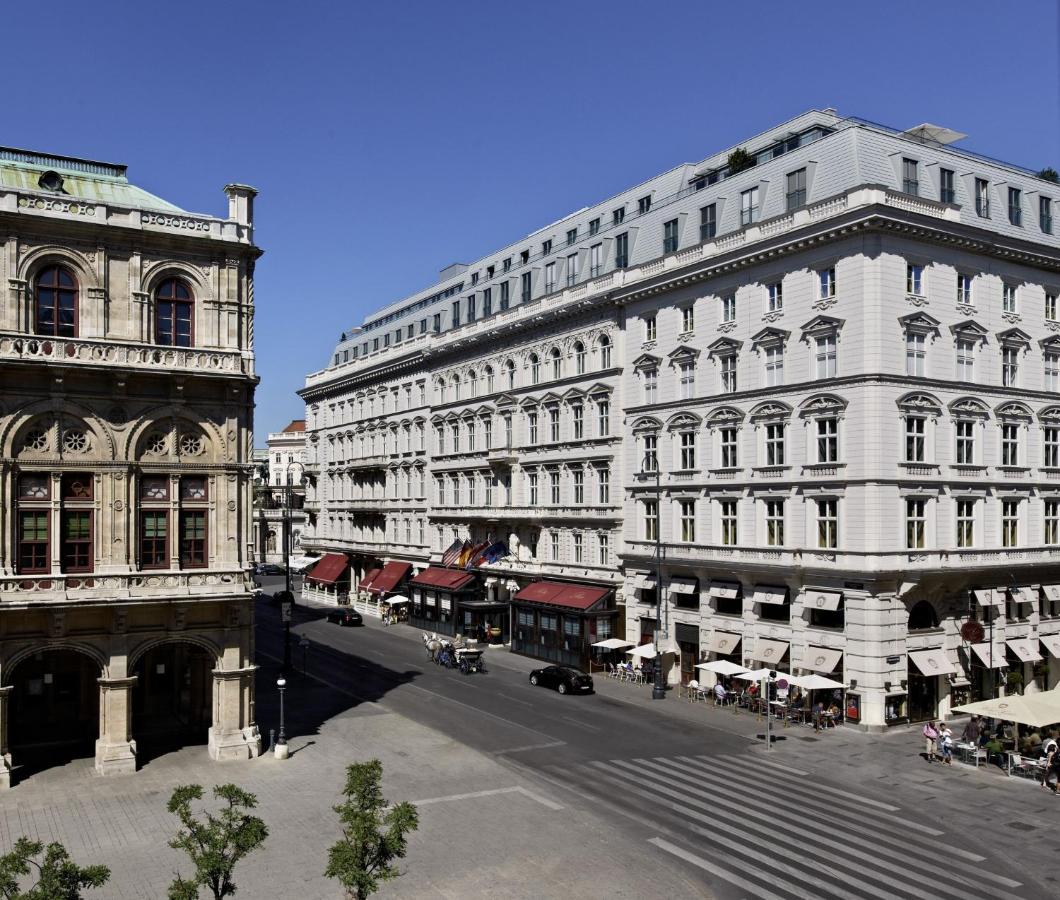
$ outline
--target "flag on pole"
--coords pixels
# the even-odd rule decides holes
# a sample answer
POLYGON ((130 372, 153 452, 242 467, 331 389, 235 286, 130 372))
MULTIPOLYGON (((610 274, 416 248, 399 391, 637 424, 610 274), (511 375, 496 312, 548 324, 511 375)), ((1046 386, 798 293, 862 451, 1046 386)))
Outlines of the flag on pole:
POLYGON ((466 568, 470 569, 476 566, 480 563, 483 554, 490 545, 490 542, 486 541, 473 547, 469 553, 466 568))
POLYGON ((446 566, 453 564, 463 547, 463 543, 457 538, 441 556, 441 565, 446 566))
POLYGON ((492 564, 509 555, 509 550, 504 542, 497 541, 486 550, 483 555, 484 562, 488 564, 492 564))
POLYGON ((457 557, 454 564, 458 567, 462 567, 466 566, 469 556, 473 546, 470 540, 465 540, 457 557))

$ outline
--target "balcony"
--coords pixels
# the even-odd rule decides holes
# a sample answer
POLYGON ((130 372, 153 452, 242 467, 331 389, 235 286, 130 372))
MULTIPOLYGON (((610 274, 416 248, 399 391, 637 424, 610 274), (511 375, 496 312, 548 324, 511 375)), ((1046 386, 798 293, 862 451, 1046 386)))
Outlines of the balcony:
POLYGON ((489 450, 487 455, 488 461, 491 466, 506 467, 510 467, 516 464, 519 458, 513 447, 509 445, 501 448, 493 448, 489 450))
POLYGON ((606 522, 617 521, 622 514, 619 506, 564 505, 548 506, 499 505, 477 506, 462 506, 444 505, 434 507, 430 512, 431 518, 437 519, 501 521, 514 519, 525 522, 538 522, 568 520, 606 522))
POLYGON ((0 609, 28 603, 83 602, 95 604, 111 600, 148 602, 187 598, 188 599, 237 596, 249 593, 252 586, 244 569, 214 570, 193 571, 152 570, 117 574, 44 574, 0 577, 0 609))
POLYGON ((390 462, 390 454, 375 454, 375 455, 359 457, 347 460, 340 464, 336 464, 333 466, 337 468, 360 469, 386 469, 390 462))
POLYGON ((0 361, 43 363, 52 363, 64 365, 85 364, 117 369, 183 371, 207 374, 242 376, 253 375, 253 360, 239 352, 200 348, 178 348, 117 341, 74 338, 55 338, 10 333, 0 336, 0 361))

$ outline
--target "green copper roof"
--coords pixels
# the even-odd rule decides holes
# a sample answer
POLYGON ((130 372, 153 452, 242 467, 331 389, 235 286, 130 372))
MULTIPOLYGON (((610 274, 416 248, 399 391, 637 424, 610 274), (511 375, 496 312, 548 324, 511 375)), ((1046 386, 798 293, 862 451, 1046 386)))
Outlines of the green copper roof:
POLYGON ((89 160, 0 147, 0 186, 69 196, 88 201, 95 201, 128 207, 183 212, 180 208, 128 182, 124 165, 89 160), (61 178, 61 191, 50 191, 40 183, 41 176, 51 170, 61 178))

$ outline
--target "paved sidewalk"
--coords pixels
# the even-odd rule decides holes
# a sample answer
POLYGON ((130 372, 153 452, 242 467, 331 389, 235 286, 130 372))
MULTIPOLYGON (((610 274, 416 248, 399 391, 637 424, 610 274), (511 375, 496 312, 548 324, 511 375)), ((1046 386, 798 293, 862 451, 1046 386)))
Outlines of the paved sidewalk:
MULTIPOLYGON (((665 864, 651 845, 630 840, 551 788, 523 780, 500 763, 440 733, 386 710, 382 704, 358 703, 313 680, 300 687, 298 707, 289 711, 292 757, 284 763, 268 756, 243 763, 211 764, 203 747, 188 748, 153 760, 135 775, 100 778, 86 759, 36 774, 0 797, 0 847, 7 848, 20 835, 63 842, 79 863, 102 862, 112 867, 111 884, 89 897, 158 899, 176 871, 188 872, 187 860, 167 846, 176 822, 164 807, 176 784, 198 782, 207 787, 229 780, 256 794, 271 835, 263 849, 254 854, 235 871, 241 897, 337 898, 338 887, 322 877, 327 848, 338 836, 334 812, 347 762, 377 757, 384 763, 384 796, 421 802, 421 828, 412 836, 403 876, 381 892, 379 896, 532 898, 607 895, 611 897, 701 896, 676 868, 665 864)), ((259 687, 259 721, 273 721, 268 691, 259 687)), ((277 672, 267 665, 259 674, 259 685, 272 685, 277 672)))

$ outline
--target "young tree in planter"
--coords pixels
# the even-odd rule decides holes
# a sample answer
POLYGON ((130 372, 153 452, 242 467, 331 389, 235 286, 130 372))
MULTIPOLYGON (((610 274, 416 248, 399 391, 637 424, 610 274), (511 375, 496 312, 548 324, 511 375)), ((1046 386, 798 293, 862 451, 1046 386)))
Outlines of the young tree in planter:
POLYGON ((732 151, 727 158, 728 175, 732 176, 752 167, 755 165, 755 158, 744 148, 740 147, 732 151))
POLYGON ((186 852, 195 866, 195 875, 189 879, 176 877, 169 887, 168 900, 198 900, 200 887, 208 888, 216 900, 232 895, 237 891, 231 874, 237 863, 263 843, 268 835, 268 829, 262 819, 244 812, 257 806, 256 796, 232 784, 214 786, 214 797, 225 803, 218 817, 204 810, 201 821, 192 814, 191 803, 203 798, 203 788, 197 784, 176 787, 168 803, 167 809, 178 816, 182 826, 169 846, 186 852))
POLYGON ((110 872, 108 866, 100 865, 80 867, 71 860, 67 851, 61 843, 52 842, 45 848, 42 842, 20 837, 10 852, 0 857, 0 899, 5 900, 82 900, 81 888, 101 887, 109 880, 110 872), (31 867, 37 871, 37 883, 25 891, 19 890, 19 881, 31 873, 31 867), (39 862, 33 858, 44 852, 44 858, 39 862))
POLYGON ((1060 183, 1060 176, 1055 169, 1048 167, 1038 172, 1038 178, 1056 183, 1060 183))
POLYGON ((403 801, 384 813, 385 805, 380 786, 382 766, 378 759, 349 765, 344 790, 345 802, 334 808, 342 823, 343 837, 329 849, 329 860, 325 873, 326 877, 337 879, 345 888, 347 900, 365 900, 378 889, 379 882, 395 878, 401 873, 391 862, 404 857, 407 849, 406 835, 418 828, 418 813, 411 803, 403 801))

